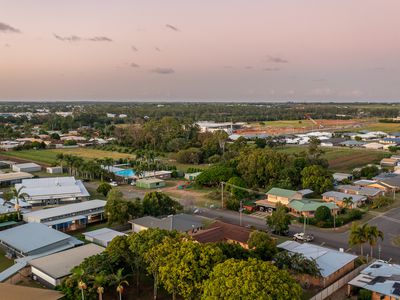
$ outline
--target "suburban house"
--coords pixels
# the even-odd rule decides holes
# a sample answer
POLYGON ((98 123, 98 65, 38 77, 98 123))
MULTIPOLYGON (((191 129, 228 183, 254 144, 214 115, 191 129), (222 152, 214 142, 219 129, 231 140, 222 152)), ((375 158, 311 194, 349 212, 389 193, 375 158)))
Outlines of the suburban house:
POLYGON ((364 180, 360 180, 353 182, 354 185, 363 187, 376 188, 384 192, 384 193, 392 191, 390 190, 392 189, 387 186, 386 185, 374 180, 370 180, 362 179, 364 180))
POLYGON ((329 191, 322 194, 323 200, 327 202, 333 202, 340 207, 345 207, 344 200, 347 199, 351 198, 352 202, 353 202, 352 207, 355 208, 360 206, 366 202, 367 201, 367 197, 362 195, 355 195, 334 191, 329 191))
POLYGON ((152 228, 156 228, 168 230, 175 230, 188 233, 190 232, 194 233, 204 227, 203 226, 202 219, 196 216, 180 213, 182 214, 171 215, 163 218, 159 218, 148 216, 143 217, 130 221, 132 225, 132 232, 138 232, 152 228))
POLYGON ((337 182, 342 182, 344 180, 352 180, 353 177, 352 174, 342 173, 334 173, 333 175, 333 179, 337 182))
POLYGON ((102 246, 107 247, 109 244, 115 237, 119 236, 123 236, 127 235, 123 233, 109 228, 102 228, 100 229, 91 231, 83 233, 83 236, 84 234, 86 240, 97 244, 102 246))
POLYGON ((308 275, 302 275, 302 282, 308 282, 312 285, 323 287, 328 286, 346 274, 354 269, 355 263, 357 256, 340 251, 307 243, 302 244, 294 241, 285 241, 277 246, 278 248, 283 249, 292 253, 298 253, 304 255, 306 258, 315 260, 320 270, 321 276, 319 277, 312 277, 308 275))
POLYGON ((29 262, 31 269, 33 279, 48 287, 53 288, 61 283, 63 279, 70 275, 73 268, 81 264, 85 258, 99 254, 106 249, 93 243, 90 243, 85 245, 38 258, 34 259, 29 262))
POLYGON ((289 212, 296 216, 301 216, 314 217, 315 211, 321 206, 325 206, 329 208, 331 212, 332 215, 336 215, 339 209, 339 208, 335 203, 331 202, 326 202, 315 200, 307 199, 303 199, 301 200, 294 200, 289 203, 287 207, 289 208, 289 212))
POLYGON ((338 185, 336 188, 337 191, 353 195, 360 195, 365 196, 370 200, 372 200, 380 196, 384 195, 384 191, 381 190, 377 188, 369 187, 365 187, 354 185, 338 185))
POLYGON ((247 243, 251 232, 248 228, 219 221, 216 221, 206 229, 198 231, 192 234, 193 239, 201 243, 227 242, 228 243, 238 244, 244 248, 248 250, 248 245, 247 243))
POLYGON ((369 265, 366 269, 362 270, 360 274, 348 283, 348 294, 350 294, 353 287, 365 289, 371 291, 372 295, 371 299, 376 300, 383 299, 387 300, 396 299, 400 299, 400 265, 389 263, 379 260, 369 265))
POLYGON ((399 174, 391 173, 383 173, 379 175, 373 178, 373 179, 382 184, 386 186, 393 191, 394 190, 399 191, 400 189, 400 176, 399 174))
POLYGON ((277 188, 273 188, 266 193, 267 197, 267 201, 271 203, 276 204, 279 202, 284 205, 288 205, 290 201, 295 200, 301 200, 303 196, 300 192, 286 189, 277 188))
POLYGON ((88 224, 98 222, 105 218, 104 214, 106 201, 102 200, 90 200, 88 201, 80 202, 58 207, 33 211, 29 213, 23 214, 23 220, 28 223, 41 223, 45 225, 61 231, 71 231, 83 228, 88 224))
POLYGON ((383 158, 380 162, 380 166, 383 167, 393 167, 397 166, 398 162, 396 159, 388 158, 383 158))
POLYGON ((12 166, 12 170, 16 172, 40 172, 41 170, 41 166, 35 163, 22 163, 20 164, 15 164, 12 166))
POLYGON ((80 201, 86 199, 90 196, 87 190, 81 180, 77 180, 73 177, 52 177, 48 178, 41 178, 25 179, 20 183, 15 185, 16 190, 22 188, 22 192, 26 194, 25 200, 34 205, 44 205, 63 204, 80 201))
POLYGON ((184 178, 189 181, 193 181, 203 172, 197 172, 193 173, 185 173, 184 178))

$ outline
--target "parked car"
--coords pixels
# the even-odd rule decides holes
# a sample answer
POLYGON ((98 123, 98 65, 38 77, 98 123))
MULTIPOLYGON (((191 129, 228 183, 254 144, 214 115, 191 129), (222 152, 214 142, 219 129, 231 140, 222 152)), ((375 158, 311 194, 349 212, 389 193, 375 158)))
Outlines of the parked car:
POLYGON ((118 183, 114 181, 112 181, 111 180, 110 185, 114 187, 118 186, 118 183))
POLYGON ((293 240, 303 242, 310 242, 314 240, 314 236, 311 234, 306 234, 302 232, 303 233, 298 233, 294 234, 293 239, 293 240))

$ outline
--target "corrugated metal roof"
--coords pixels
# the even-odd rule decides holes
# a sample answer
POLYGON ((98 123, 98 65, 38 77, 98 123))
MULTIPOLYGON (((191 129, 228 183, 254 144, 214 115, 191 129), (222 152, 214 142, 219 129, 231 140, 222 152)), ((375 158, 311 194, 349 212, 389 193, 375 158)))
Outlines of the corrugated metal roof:
POLYGON ((316 201, 305 199, 303 200, 294 200, 289 203, 288 206, 297 211, 302 212, 312 211, 316 211, 318 207, 323 206, 327 207, 331 210, 334 209, 338 209, 337 205, 335 203, 329 202, 316 201))
POLYGON ((288 198, 292 197, 297 193, 299 192, 291 190, 279 188, 271 188, 267 193, 267 195, 273 195, 282 197, 286 197, 288 198))

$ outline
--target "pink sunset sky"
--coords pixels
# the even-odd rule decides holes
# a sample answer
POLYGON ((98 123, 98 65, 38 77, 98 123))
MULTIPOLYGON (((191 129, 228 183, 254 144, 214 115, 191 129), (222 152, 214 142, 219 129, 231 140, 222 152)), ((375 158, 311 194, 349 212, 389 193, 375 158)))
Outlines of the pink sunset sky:
POLYGON ((129 100, 256 101, 396 101, 400 99, 400 0, 274 0, 204 0, 200 1, 170 0, 0 0, 0 100, 129 100))

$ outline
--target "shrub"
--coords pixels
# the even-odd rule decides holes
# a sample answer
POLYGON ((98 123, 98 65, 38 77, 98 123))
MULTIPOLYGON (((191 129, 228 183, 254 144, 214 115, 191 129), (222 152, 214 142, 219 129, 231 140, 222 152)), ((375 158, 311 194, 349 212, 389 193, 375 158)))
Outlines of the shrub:
POLYGON ((326 221, 332 218, 331 213, 329 208, 325 206, 321 206, 317 208, 315 212, 315 219, 318 221, 326 221))
POLYGON ((394 201, 395 200, 391 198, 386 196, 381 196, 373 200, 372 206, 370 207, 374 208, 372 209, 379 208, 391 205, 394 201))

